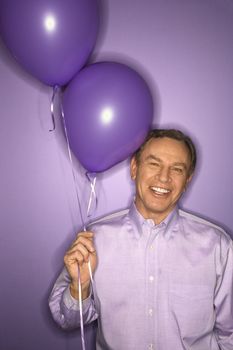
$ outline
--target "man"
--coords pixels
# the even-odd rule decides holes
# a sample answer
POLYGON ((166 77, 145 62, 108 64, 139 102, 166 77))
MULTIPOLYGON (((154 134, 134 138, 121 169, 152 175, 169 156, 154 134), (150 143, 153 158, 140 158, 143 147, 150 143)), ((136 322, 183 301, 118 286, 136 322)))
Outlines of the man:
POLYGON ((135 181, 136 193, 135 200, 129 209, 109 216, 91 225, 90 231, 80 233, 64 257, 65 267, 58 279, 51 294, 49 303, 54 319, 64 328, 74 328, 80 325, 79 315, 77 263, 80 267, 83 304, 83 319, 86 324, 98 318, 97 349, 128 350, 156 349, 161 350, 233 350, 233 247, 231 238, 220 228, 200 218, 178 209, 177 204, 192 178, 196 163, 196 151, 191 139, 178 130, 152 130, 143 144, 131 159, 131 177, 135 181), (91 287, 88 266, 89 259, 94 277, 94 283, 91 287))

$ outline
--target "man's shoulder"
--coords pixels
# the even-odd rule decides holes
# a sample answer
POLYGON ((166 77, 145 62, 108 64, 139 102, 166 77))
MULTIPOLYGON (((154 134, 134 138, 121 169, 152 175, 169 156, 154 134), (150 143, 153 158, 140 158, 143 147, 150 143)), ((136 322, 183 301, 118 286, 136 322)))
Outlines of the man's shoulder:
POLYGON ((195 231, 200 232, 202 232, 206 234, 209 233, 216 236, 220 238, 222 238, 229 242, 231 241, 231 238, 222 227, 206 219, 205 219, 198 215, 179 209, 179 215, 183 222, 187 227, 192 227, 195 231))
POLYGON ((98 218, 91 222, 89 226, 92 228, 95 227, 106 225, 116 225, 121 223, 123 218, 128 214, 129 210, 128 208, 126 209, 120 210, 106 215, 102 217, 98 218))

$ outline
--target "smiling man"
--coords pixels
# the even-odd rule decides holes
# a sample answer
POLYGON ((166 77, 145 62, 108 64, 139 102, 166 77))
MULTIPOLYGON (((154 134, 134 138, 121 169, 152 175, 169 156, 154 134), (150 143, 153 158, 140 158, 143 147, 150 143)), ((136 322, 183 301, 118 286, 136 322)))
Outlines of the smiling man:
POLYGON ((178 130, 152 130, 140 148, 132 157, 130 166, 131 176, 135 184, 136 192, 135 199, 130 208, 108 216, 92 224, 87 232, 80 232, 64 257, 65 266, 55 284, 50 296, 49 305, 55 321, 64 329, 80 327, 79 306, 78 300, 79 294, 77 272, 77 263, 80 267, 83 304, 83 319, 86 324, 98 319, 98 328, 96 346, 97 350, 139 350, 143 349, 174 350, 233 350, 233 248, 231 238, 220 228, 213 224, 179 209, 178 202, 192 178, 196 163, 196 150, 190 138, 178 130), (91 287, 88 265, 89 260, 94 276, 94 283, 91 287))
MULTIPOLYGON (((191 178, 195 166, 196 158, 195 150, 190 140, 186 137, 184 142, 165 136, 167 131, 157 131, 156 135, 165 135, 154 138, 150 138, 153 132, 149 135, 149 139, 146 143, 136 154, 131 161, 131 176, 136 184, 136 198, 135 203, 138 210, 144 218, 148 218, 153 219, 155 223, 160 224, 174 208, 181 195, 185 190, 191 178)), ((172 133, 178 138, 179 134, 176 130, 172 133)))

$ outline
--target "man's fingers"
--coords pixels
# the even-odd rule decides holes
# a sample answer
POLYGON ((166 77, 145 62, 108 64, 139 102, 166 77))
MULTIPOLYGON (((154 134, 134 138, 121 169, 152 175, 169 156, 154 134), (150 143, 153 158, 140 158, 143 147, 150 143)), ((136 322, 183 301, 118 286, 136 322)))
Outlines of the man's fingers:
POLYGON ((90 260, 92 270, 94 271, 96 266, 97 261, 97 257, 93 241, 94 233, 87 231, 89 232, 81 232, 77 237, 70 248, 66 253, 64 257, 64 262, 72 280, 77 282, 77 265, 81 266, 80 267, 81 275, 81 283, 84 283, 84 281, 89 281, 90 277, 89 274, 89 270, 87 264, 90 260))
POLYGON ((81 266, 84 262, 88 262, 90 254, 95 254, 95 249, 92 238, 93 238, 93 233, 91 232, 83 232, 79 234, 69 250, 67 251, 65 256, 64 261, 66 265, 73 264, 76 260, 81 266))
POLYGON ((77 238, 81 237, 92 238, 94 235, 94 233, 90 231, 81 231, 83 232, 79 232, 77 236, 77 238))
POLYGON ((88 262, 89 258, 90 251, 82 244, 80 243, 78 243, 76 247, 77 251, 79 251, 79 253, 81 253, 83 257, 83 260, 86 262, 88 262))
POLYGON ((78 233, 75 240, 73 242, 71 246, 72 247, 75 243, 76 245, 77 240, 81 238, 81 237, 85 237, 84 238, 92 240, 92 239, 94 236, 93 232, 89 231, 85 231, 78 233))
POLYGON ((89 261, 89 257, 90 255, 88 251, 83 247, 80 247, 79 250, 76 250, 72 252, 67 252, 67 253, 64 258, 64 261, 65 265, 72 265, 76 263, 77 263, 81 266, 83 263, 87 263, 89 261))
POLYGON ((77 263, 80 265, 82 265, 84 261, 84 258, 80 251, 77 250, 71 253, 67 253, 64 258, 64 263, 69 266, 77 263))
POLYGON ((95 252, 95 248, 93 242, 93 240, 89 238, 82 236, 78 236, 78 237, 73 243, 70 249, 69 248, 69 252, 73 252, 75 250, 79 248, 77 247, 83 246, 90 252, 92 253, 95 252))

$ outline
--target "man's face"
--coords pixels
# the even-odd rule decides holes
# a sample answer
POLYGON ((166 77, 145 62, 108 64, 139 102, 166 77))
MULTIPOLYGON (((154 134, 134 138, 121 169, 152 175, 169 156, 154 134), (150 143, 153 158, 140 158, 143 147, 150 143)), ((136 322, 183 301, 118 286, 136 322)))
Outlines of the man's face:
POLYGON ((189 174, 190 164, 190 158, 188 150, 184 143, 167 137, 149 140, 142 151, 138 163, 134 157, 131 161, 131 176, 134 181, 135 179, 136 191, 136 207, 143 217, 153 219, 156 224, 158 224, 166 218, 168 214, 172 211, 191 178, 189 174))

